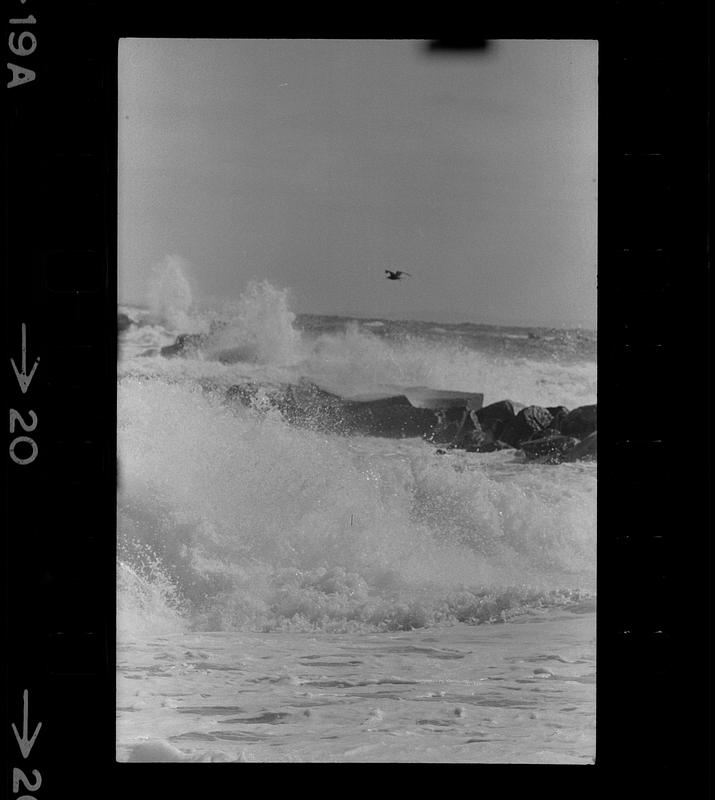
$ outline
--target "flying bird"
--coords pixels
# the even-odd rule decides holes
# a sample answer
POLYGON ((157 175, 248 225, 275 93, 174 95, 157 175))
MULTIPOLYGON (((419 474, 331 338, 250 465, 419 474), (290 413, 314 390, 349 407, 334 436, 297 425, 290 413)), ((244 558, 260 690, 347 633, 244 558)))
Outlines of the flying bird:
POLYGON ((403 278, 403 276, 411 276, 409 272, 399 270, 393 271, 385 269, 386 279, 393 280, 399 280, 403 278))

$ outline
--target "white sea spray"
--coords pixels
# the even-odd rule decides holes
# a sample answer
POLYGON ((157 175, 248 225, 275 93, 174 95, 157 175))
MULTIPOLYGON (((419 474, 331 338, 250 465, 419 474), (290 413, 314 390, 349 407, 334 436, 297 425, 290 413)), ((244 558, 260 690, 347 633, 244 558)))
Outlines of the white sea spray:
POLYGON ((239 301, 198 310, 178 282, 169 280, 169 296, 179 300, 132 316, 139 322, 123 334, 119 381, 119 598, 124 627, 266 630, 297 629, 398 629, 453 622, 501 620, 525 607, 579 601, 594 588, 596 527, 596 465, 548 466, 519 463, 511 454, 456 454, 441 459, 425 441, 342 436, 292 425, 272 402, 271 388, 309 381, 347 397, 415 386, 485 393, 485 403, 507 398, 527 404, 574 406, 595 402, 595 360, 570 349, 561 354, 534 337, 522 336, 515 351, 512 333, 477 330, 458 336, 454 326, 330 319, 299 320, 290 309, 288 293, 265 282, 250 284, 239 301), (198 347, 187 357, 163 358, 158 349, 173 341, 167 307, 184 314, 185 332, 201 331, 198 347), (230 386, 258 387, 248 407, 230 397, 230 386), (163 308, 163 326, 156 309, 163 308))

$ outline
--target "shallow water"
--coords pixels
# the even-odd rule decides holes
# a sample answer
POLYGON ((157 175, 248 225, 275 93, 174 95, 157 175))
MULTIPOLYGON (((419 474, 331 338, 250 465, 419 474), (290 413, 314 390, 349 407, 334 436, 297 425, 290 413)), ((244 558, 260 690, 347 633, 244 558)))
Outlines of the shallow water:
POLYGON ((426 389, 482 393, 486 404, 506 398, 526 404, 577 406, 596 402, 595 334, 586 332, 296 316, 289 309, 288 294, 265 283, 251 285, 237 303, 196 311, 179 274, 152 310, 124 308, 134 322, 121 334, 118 391, 118 603, 117 756, 120 760, 431 761, 590 763, 594 759, 595 653, 596 462, 537 465, 513 450, 482 454, 440 449, 426 440, 339 432, 323 425, 320 408, 296 420, 277 399, 283 393, 319 387, 343 398, 405 395, 426 389), (201 334, 195 347, 179 358, 160 354, 181 333, 201 334))
POLYGON ((526 615, 503 625, 459 625, 394 633, 342 634, 209 632, 139 637, 119 643, 117 683, 117 760, 225 761, 564 763, 592 763, 595 753, 595 616, 591 610, 526 615))

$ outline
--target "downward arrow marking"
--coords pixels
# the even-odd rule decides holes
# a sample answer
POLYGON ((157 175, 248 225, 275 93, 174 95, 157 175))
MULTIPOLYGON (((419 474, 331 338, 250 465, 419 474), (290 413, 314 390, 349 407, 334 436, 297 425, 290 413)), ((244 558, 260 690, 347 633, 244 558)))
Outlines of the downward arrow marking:
POLYGON ((40 730, 42 723, 38 723, 32 736, 28 741, 28 690, 24 690, 23 697, 23 727, 22 738, 18 733, 16 726, 12 722, 11 724, 14 734, 18 742, 23 758, 27 758, 32 748, 40 730))
POLYGON ((29 375, 26 372, 26 326, 24 322, 21 324, 22 336, 21 363, 21 370, 19 372, 13 358, 10 359, 23 395, 27 391, 39 361, 39 356, 36 360, 29 375))

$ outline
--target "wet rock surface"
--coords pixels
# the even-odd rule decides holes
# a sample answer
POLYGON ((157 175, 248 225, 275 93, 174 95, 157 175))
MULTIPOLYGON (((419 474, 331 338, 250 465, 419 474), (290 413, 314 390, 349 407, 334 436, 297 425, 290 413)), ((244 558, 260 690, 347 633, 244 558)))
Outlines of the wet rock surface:
POLYGON ((160 351, 160 355, 168 358, 180 356, 185 357, 195 355, 206 338, 203 334, 180 334, 173 345, 162 347, 160 351))
POLYGON ((128 329, 133 323, 130 317, 127 314, 119 312, 117 319, 117 328, 118 334, 128 329))
MULTIPOLYGON (((452 405, 446 408, 415 408, 404 394, 372 400, 347 400, 309 382, 278 386, 269 391, 258 385, 237 385, 229 388, 228 397, 255 409, 276 408, 291 423, 329 432, 376 436, 391 438, 421 437, 439 446, 438 453, 443 454, 449 448, 481 453, 507 449, 521 450, 528 460, 542 460, 545 464, 596 458, 596 435, 594 430, 583 437, 563 433, 561 422, 576 421, 595 419, 595 409, 569 411, 563 407, 557 407, 555 416, 549 409, 536 406, 522 407, 506 399, 483 409, 452 405)), ((587 427, 590 423, 580 422, 587 427)))
MULTIPOLYGON (((454 448, 480 453, 509 449, 521 451, 527 459, 549 464, 596 458, 597 405, 584 405, 571 410, 564 406, 543 407, 535 405, 525 405, 506 399, 482 406, 482 395, 466 392, 431 390, 419 387, 377 399, 349 399, 323 389, 310 381, 268 387, 257 383, 237 384, 228 388, 227 399, 251 407, 260 412, 276 408, 288 422, 326 432, 391 438, 420 437, 440 446, 440 454, 454 448)), ((161 348, 163 357, 190 357, 200 349, 206 337, 201 334, 180 334, 174 344, 161 348)))

